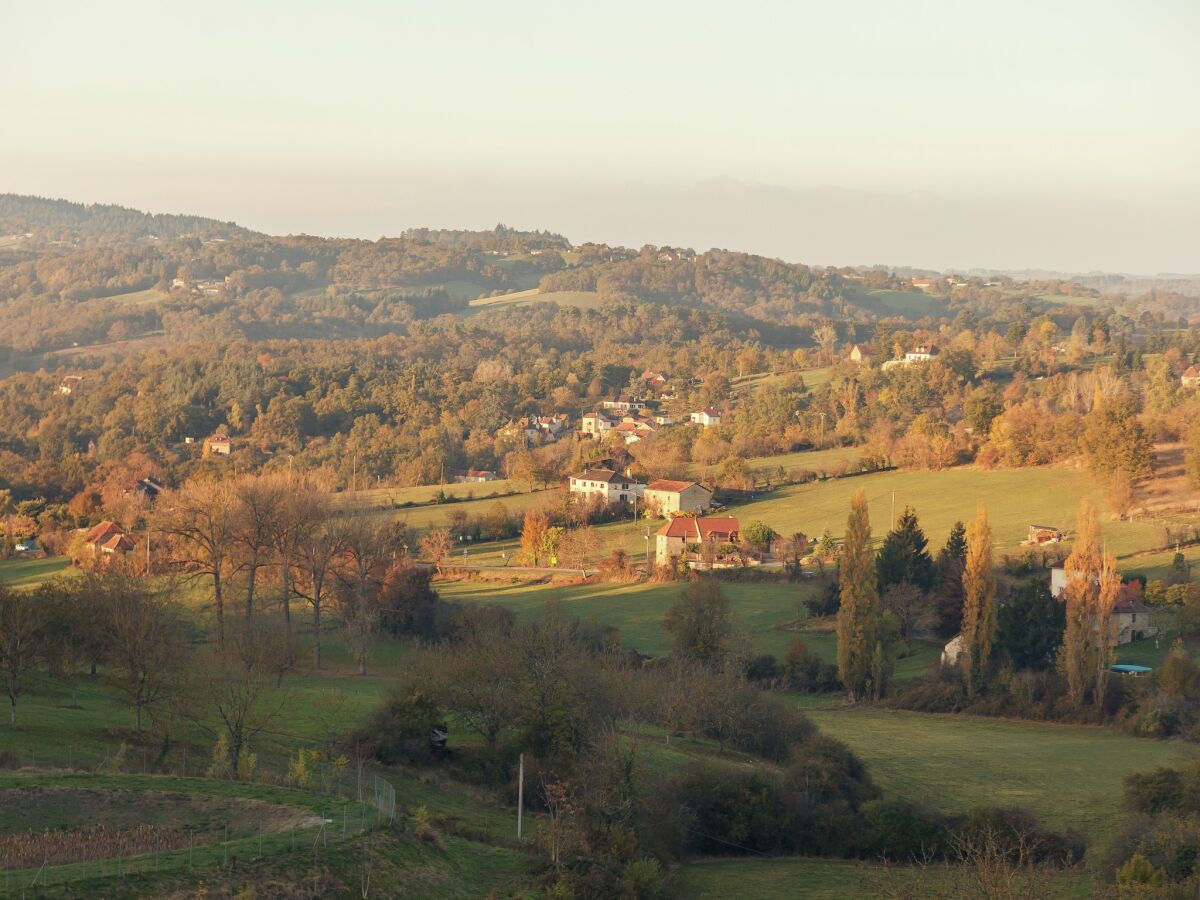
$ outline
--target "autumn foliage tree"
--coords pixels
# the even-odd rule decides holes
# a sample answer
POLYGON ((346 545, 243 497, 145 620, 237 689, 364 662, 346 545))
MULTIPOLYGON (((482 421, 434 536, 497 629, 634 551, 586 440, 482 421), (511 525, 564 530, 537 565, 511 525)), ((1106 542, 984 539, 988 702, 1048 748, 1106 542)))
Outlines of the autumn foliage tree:
POLYGON ((992 566, 992 536, 986 509, 982 505, 967 531, 967 550, 963 576, 964 600, 962 629, 963 649, 960 657, 967 685, 969 697, 973 697, 979 682, 986 673, 994 642, 996 627, 996 609, 995 604, 996 584, 992 566))
POLYGON ((840 563, 840 608, 837 621, 837 652, 839 676, 852 702, 867 694, 880 614, 874 555, 871 548, 870 522, 865 492, 860 490, 853 496, 840 563))
POLYGON ((1080 708, 1085 702, 1090 687, 1096 705, 1103 705, 1107 682, 1107 674, 1112 663, 1115 639, 1111 626, 1111 612, 1121 585, 1114 558, 1102 550, 1096 509, 1086 497, 1080 504, 1074 546, 1064 565, 1066 581, 1064 600, 1066 608, 1066 626, 1060 653, 1061 664, 1067 681, 1068 699, 1080 708))

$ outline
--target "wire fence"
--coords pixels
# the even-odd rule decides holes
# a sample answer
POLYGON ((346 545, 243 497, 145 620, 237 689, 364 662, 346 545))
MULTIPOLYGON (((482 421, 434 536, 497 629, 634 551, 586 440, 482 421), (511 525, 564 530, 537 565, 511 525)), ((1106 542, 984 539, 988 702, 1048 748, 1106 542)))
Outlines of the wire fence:
POLYGON ((107 828, 100 822, 81 821, 76 828, 0 833, 0 896, 35 894, 54 886, 69 885, 68 896, 103 896, 103 883, 111 879, 148 881, 162 874, 212 870, 231 872, 282 856, 319 866, 323 856, 375 829, 394 827, 399 819, 395 790, 385 777, 361 770, 318 779, 297 798, 302 801, 290 805, 287 793, 272 794, 263 787, 284 788, 283 778, 265 775, 256 780, 219 782, 205 777, 209 759, 181 747, 169 754, 119 745, 69 745, 50 747, 30 747, 0 751, 0 790, 25 787, 23 778, 3 778, 7 773, 20 775, 31 770, 61 776, 60 780, 28 779, 28 787, 165 791, 234 802, 241 800, 265 801, 290 810, 284 821, 266 821, 260 808, 248 807, 245 816, 229 818, 224 824, 207 813, 198 827, 155 827, 150 822, 133 829, 107 828), (121 777, 107 783, 87 776, 169 775, 179 780, 123 783, 121 777))

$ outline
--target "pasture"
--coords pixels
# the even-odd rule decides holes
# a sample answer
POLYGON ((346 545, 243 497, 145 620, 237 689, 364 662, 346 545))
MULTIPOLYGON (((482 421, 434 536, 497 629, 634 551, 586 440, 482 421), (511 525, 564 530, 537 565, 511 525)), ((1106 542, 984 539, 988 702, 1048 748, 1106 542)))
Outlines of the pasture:
POLYGON ((854 299, 857 304, 883 315, 889 314, 903 316, 910 319, 916 319, 943 314, 946 308, 943 302, 921 291, 901 291, 877 289, 858 293, 854 299))
MULTIPOLYGON (((551 603, 571 617, 619 629, 622 646, 653 656, 665 655, 670 649, 669 637, 660 624, 670 606, 687 585, 681 583, 565 584, 532 582, 527 579, 514 581, 450 580, 437 582, 436 588, 444 599, 465 602, 498 604, 512 610, 519 619, 534 619, 551 603)), ((802 599, 821 589, 816 583, 722 584, 722 590, 729 599, 732 622, 753 653, 771 653, 781 660, 794 640, 801 640, 811 652, 830 663, 836 662, 836 640, 831 621, 806 622, 807 612, 802 599)), ((923 673, 940 655, 940 646, 933 642, 915 641, 910 655, 897 659, 896 678, 902 681, 923 673)))
POLYGON ((598 308, 602 304, 598 293, 587 291, 568 291, 544 292, 536 288, 493 297, 480 297, 472 301, 470 305, 473 310, 488 310, 521 306, 537 303, 552 303, 584 309, 598 308))
POLYGON ((866 491, 875 539, 880 541, 889 529, 893 491, 897 516, 907 504, 914 506, 933 551, 944 542, 955 521, 969 522, 980 503, 987 507, 998 553, 1019 553, 1030 523, 1073 529, 1080 497, 1091 496, 1101 513, 1102 533, 1110 551, 1121 557, 1153 547, 1162 540, 1157 527, 1147 522, 1110 521, 1103 495, 1081 473, 1065 468, 1039 468, 987 471, 969 467, 934 472, 890 471, 800 485, 787 485, 754 501, 730 508, 743 522, 760 519, 784 535, 799 531, 818 536, 826 527, 836 536, 843 534, 851 498, 859 489, 866 491))
MULTIPOLYGON (((680 868, 671 883, 679 895, 694 900, 723 900, 730 897, 752 897, 758 900, 781 900, 798 897, 820 900, 841 900, 845 898, 878 896, 884 888, 894 896, 925 896, 924 890, 948 891, 954 883, 954 872, 943 867, 932 866, 924 871, 914 867, 898 866, 887 867, 866 861, 787 857, 750 859, 710 859, 690 863, 680 868)), ((1053 898, 1087 897, 1092 895, 1092 879, 1084 872, 1063 873, 1055 880, 1053 898)))
POLYGON ((46 558, 24 560, 18 559, 0 561, 0 586, 13 587, 30 587, 68 570, 70 561, 65 557, 44 557, 46 558))
POLYGON ((150 306, 168 298, 169 293, 153 288, 106 297, 105 300, 132 307, 150 306))
POLYGON ((1120 781, 1128 773, 1179 764, 1196 756, 1195 749, 1182 743, 1131 737, 1108 728, 1049 724, 951 714, 941 715, 860 706, 856 708, 817 708, 806 711, 824 732, 845 742, 866 764, 875 782, 891 795, 932 806, 946 812, 962 812, 986 804, 1028 807, 1054 828, 1072 827, 1085 832, 1093 842, 1108 838, 1120 820, 1120 781))

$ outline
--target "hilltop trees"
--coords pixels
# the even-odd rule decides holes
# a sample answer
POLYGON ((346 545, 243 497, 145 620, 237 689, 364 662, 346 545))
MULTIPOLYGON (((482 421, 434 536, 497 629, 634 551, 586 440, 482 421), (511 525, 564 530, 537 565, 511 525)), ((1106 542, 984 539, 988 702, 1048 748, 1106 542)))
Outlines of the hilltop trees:
POLYGON ((870 690, 871 664, 876 647, 880 615, 875 564, 870 544, 870 523, 865 493, 860 489, 853 497, 840 561, 840 606, 837 622, 839 676, 851 701, 866 696, 870 690))

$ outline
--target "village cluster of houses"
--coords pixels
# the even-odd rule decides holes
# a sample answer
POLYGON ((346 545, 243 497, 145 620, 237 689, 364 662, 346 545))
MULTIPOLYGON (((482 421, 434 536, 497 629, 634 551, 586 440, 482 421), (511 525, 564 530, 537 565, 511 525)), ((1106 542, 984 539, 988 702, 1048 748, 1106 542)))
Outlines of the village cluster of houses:
POLYGON ((655 562, 662 567, 676 559, 683 558, 689 566, 706 565, 720 568, 723 564, 720 551, 738 542, 739 524, 737 518, 706 516, 712 507, 713 491, 694 481, 658 479, 644 485, 628 475, 609 468, 590 468, 568 479, 569 492, 582 497, 599 497, 605 504, 626 504, 668 521, 655 532, 655 562))
MULTIPOLYGON (((710 406, 691 411, 684 421, 662 410, 661 404, 673 401, 676 396, 664 371, 648 370, 642 373, 641 381, 646 387, 645 395, 638 396, 627 394, 602 401, 599 408, 582 416, 578 428, 578 434, 596 441, 606 440, 611 435, 619 435, 627 446, 657 433, 660 429, 686 421, 706 428, 722 424, 722 411, 710 406)), ((571 431, 570 417, 563 412, 548 416, 527 416, 509 422, 499 430, 500 437, 521 438, 526 445, 556 441, 571 431)))
MULTIPOLYGON (((650 392, 657 392, 657 400, 626 395, 603 401, 599 410, 586 414, 581 418, 579 433, 596 441, 603 441, 613 434, 620 435, 627 446, 657 433, 661 428, 677 424, 681 420, 659 409, 660 404, 673 401, 677 395, 669 385, 669 377, 664 371, 648 370, 642 373, 640 380, 650 392)), ((722 411, 712 407, 704 407, 688 413, 688 423, 709 427, 720 425, 722 421, 722 411)))

